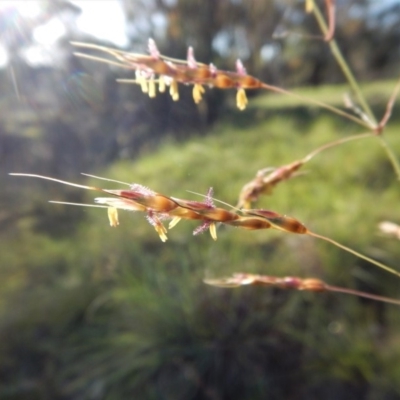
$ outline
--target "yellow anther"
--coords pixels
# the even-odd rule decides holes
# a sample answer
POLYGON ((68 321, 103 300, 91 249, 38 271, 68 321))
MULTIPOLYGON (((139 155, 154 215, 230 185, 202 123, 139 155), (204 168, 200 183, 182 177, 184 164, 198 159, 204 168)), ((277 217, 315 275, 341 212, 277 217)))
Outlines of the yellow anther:
POLYGON ((148 93, 150 98, 152 98, 156 97, 156 86, 154 78, 151 78, 148 82, 148 93))
POLYGON ((215 223, 211 223, 209 227, 211 238, 212 236, 212 239, 216 241, 217 240, 217 236, 216 227, 215 223))
POLYGON ((111 227, 115 227, 119 225, 118 214, 118 212, 116 208, 112 207, 108 207, 107 210, 109 220, 110 224, 111 227))
POLYGON ((305 0, 305 9, 306 13, 311 13, 313 11, 314 7, 314 0, 305 0))
POLYGON ((168 238, 167 237, 166 232, 166 228, 161 224, 157 224, 155 227, 155 229, 159 236, 162 242, 166 242, 168 238))
POLYGON ((138 83, 140 84, 142 92, 144 93, 148 93, 148 85, 146 79, 144 77, 140 77, 142 78, 138 79, 138 83))
POLYGON ((170 228, 168 229, 172 229, 181 219, 181 217, 177 217, 177 216, 173 218, 170 222, 168 227, 170 228))
POLYGON ((172 83, 171 81, 169 92, 173 100, 174 101, 178 101, 179 99, 178 85, 177 81, 173 80, 172 79, 172 83))
POLYGON ((166 88, 165 80, 164 80, 163 76, 160 76, 159 79, 159 87, 158 85, 159 91, 160 93, 164 93, 166 88))
POLYGON ((237 106, 240 110, 244 110, 245 109, 248 102, 248 100, 244 89, 243 88, 239 88, 241 89, 238 89, 236 99, 237 106))
POLYGON ((205 93, 205 90, 203 86, 199 84, 195 83, 197 84, 194 84, 192 93, 193 95, 194 102, 197 104, 202 100, 202 94, 205 93))

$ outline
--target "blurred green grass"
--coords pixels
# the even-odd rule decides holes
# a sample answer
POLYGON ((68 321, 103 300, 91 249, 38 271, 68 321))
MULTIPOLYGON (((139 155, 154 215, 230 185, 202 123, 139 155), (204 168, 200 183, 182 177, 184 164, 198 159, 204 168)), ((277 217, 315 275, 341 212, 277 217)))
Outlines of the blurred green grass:
MULTIPOLYGON (((245 288, 232 291, 204 286, 201 279, 226 275, 239 271, 275 275, 315 276, 334 284, 356 288, 388 296, 399 297, 400 280, 329 244, 312 238, 271 231, 252 232, 224 227, 218 230, 219 241, 214 242, 207 233, 198 237, 191 235, 197 223, 181 221, 169 234, 169 240, 164 245, 141 213, 120 212, 120 227, 109 228, 106 211, 98 209, 82 209, 80 213, 70 215, 76 224, 73 231, 57 235, 57 210, 64 219, 69 206, 49 205, 49 215, 22 217, 0 244, 0 326, 1 330, 0 369, 6 377, 0 385, 0 394, 4 399, 40 398, 70 398, 119 399, 135 396, 148 399, 259 398, 326 398, 359 399, 367 389, 376 398, 397 398, 400 394, 398 359, 400 353, 398 308, 343 295, 287 292, 264 288, 245 288)), ((322 144, 364 131, 347 121, 281 96, 266 96, 252 100, 249 109, 242 113, 232 110, 206 136, 193 138, 179 143, 168 137, 159 149, 134 161, 121 161, 101 171, 84 171, 112 179, 145 185, 158 192, 176 197, 200 200, 192 191, 205 194, 212 185, 216 198, 235 205, 240 188, 252 178, 258 169, 286 164, 301 158, 322 144)), ((257 206, 298 218, 310 229, 397 268, 400 252, 397 240, 380 236, 376 225, 383 220, 400 221, 398 206, 398 182, 377 139, 369 138, 332 148, 317 156, 304 167, 305 173, 279 185, 271 196, 263 197, 257 206)), ((301 89, 319 100, 339 101, 344 88, 301 89)), ((395 154, 400 154, 399 121, 394 117, 384 133, 395 154)), ((375 98, 378 90, 386 99, 393 83, 366 85, 366 92, 375 98)), ((90 179, 87 183, 109 188, 118 188, 115 184, 90 179)), ((97 193, 85 193, 85 201, 90 204, 97 193)), ((42 202, 48 200, 47 193, 42 193, 42 202)))

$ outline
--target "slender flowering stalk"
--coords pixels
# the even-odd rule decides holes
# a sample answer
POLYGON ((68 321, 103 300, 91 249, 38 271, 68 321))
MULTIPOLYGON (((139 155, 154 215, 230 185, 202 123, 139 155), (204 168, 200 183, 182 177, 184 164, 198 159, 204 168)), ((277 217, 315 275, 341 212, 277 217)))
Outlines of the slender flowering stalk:
MULTIPOLYGON (((144 92, 152 98, 156 96, 156 84, 159 84, 159 92, 164 92, 166 84, 170 86, 170 95, 174 101, 179 101, 178 83, 193 85, 193 98, 196 104, 200 102, 205 91, 203 86, 214 87, 220 89, 237 89, 236 102, 239 109, 244 111, 248 102, 245 90, 250 89, 263 89, 294 97, 313 105, 326 109, 374 131, 379 136, 387 122, 392 108, 388 103, 388 111, 380 123, 378 124, 365 101, 353 76, 337 47, 337 43, 333 40, 335 29, 335 0, 325 0, 328 18, 328 26, 324 21, 322 16, 313 0, 305 2, 307 12, 313 12, 324 34, 324 40, 328 42, 346 77, 354 90, 364 110, 361 114, 356 111, 356 116, 336 107, 297 94, 282 88, 265 83, 248 74, 241 61, 237 59, 235 72, 220 70, 212 64, 208 65, 198 62, 195 58, 193 48, 189 46, 186 60, 174 59, 161 54, 152 38, 148 40, 149 55, 128 52, 88 43, 76 42, 70 42, 75 46, 98 51, 108 54, 113 57, 116 61, 88 54, 78 52, 74 55, 87 59, 119 66, 123 68, 135 70, 136 79, 132 80, 122 79, 118 81, 139 84, 144 92)), ((396 168, 396 172, 400 177, 400 170, 395 157, 387 149, 382 138, 381 143, 396 168)), ((396 85, 393 100, 399 89, 396 85)))
POLYGON ((236 102, 237 106, 241 111, 246 108, 248 101, 245 90, 262 89, 294 97, 306 102, 326 109, 353 121, 367 128, 371 128, 371 123, 338 108, 297 94, 276 86, 267 84, 248 74, 241 61, 237 59, 236 66, 236 71, 229 71, 221 70, 212 64, 208 65, 198 62, 195 58, 193 48, 189 47, 186 60, 174 59, 161 54, 153 40, 149 39, 148 47, 150 55, 132 53, 88 43, 76 42, 70 42, 74 46, 103 52, 113 57, 116 61, 84 53, 76 52, 76 56, 125 68, 135 70, 136 80, 119 80, 120 82, 140 84, 143 92, 151 97, 155 97, 155 90, 149 90, 149 83, 152 87, 158 82, 160 92, 165 91, 165 84, 170 86, 170 95, 175 102, 179 100, 178 84, 193 85, 193 98, 196 104, 200 102, 205 91, 204 86, 220 89, 237 89, 236 102))
POLYGON ((231 207, 229 211, 223 208, 215 206, 212 196, 212 189, 210 189, 202 202, 169 197, 153 191, 139 184, 132 184, 128 190, 101 189, 96 187, 77 184, 39 175, 19 173, 11 173, 10 175, 19 176, 34 177, 57 182, 84 189, 99 191, 114 196, 117 200, 106 198, 97 198, 95 202, 107 206, 110 223, 113 227, 118 225, 117 209, 121 208, 125 210, 143 211, 147 213, 148 222, 153 226, 163 242, 167 240, 167 231, 161 221, 167 218, 171 218, 174 226, 181 219, 188 219, 201 220, 202 224, 193 231, 195 235, 203 232, 208 228, 213 239, 217 240, 215 223, 221 223, 248 230, 265 229, 270 228, 293 234, 305 234, 326 241, 395 275, 400 277, 400 272, 393 269, 346 246, 339 243, 334 240, 311 231, 303 224, 295 218, 283 215, 273 211, 261 209, 238 209, 224 202, 218 201, 231 207))
MULTIPOLYGON (((149 51, 150 55, 145 55, 125 52, 85 43, 73 42, 72 44, 76 46, 103 51, 117 59, 118 63, 110 62, 113 64, 136 71, 136 80, 134 81, 140 85, 144 93, 149 93, 150 97, 155 97, 155 90, 149 91, 148 82, 153 85, 156 81, 153 77, 158 76, 158 82, 162 82, 170 86, 170 95, 174 101, 179 100, 178 83, 193 85, 193 98, 196 103, 201 102, 202 95, 205 91, 203 85, 223 89, 237 88, 238 92, 237 99, 237 104, 240 109, 244 109, 247 103, 247 98, 244 89, 254 89, 259 88, 263 85, 261 81, 247 74, 241 62, 238 59, 236 72, 219 70, 212 64, 208 66, 205 64, 197 62, 194 56, 193 48, 189 47, 186 61, 174 59, 161 55, 153 39, 149 39, 149 51)), ((77 56, 103 62, 108 62, 109 60, 81 53, 76 53, 77 56)))
POLYGON ((247 215, 260 217, 266 219, 270 223, 272 228, 289 233, 304 234, 326 241, 354 255, 371 263, 388 272, 400 277, 400 272, 381 263, 380 262, 362 254, 330 238, 311 231, 299 221, 294 218, 279 214, 268 210, 258 209, 241 210, 247 215))
POLYGON ((386 303, 397 305, 400 305, 400 300, 395 299, 383 296, 376 295, 360 291, 336 286, 332 286, 317 278, 302 278, 290 276, 284 277, 278 277, 272 276, 241 273, 237 273, 228 278, 205 279, 204 282, 209 285, 226 288, 232 288, 251 285, 252 286, 271 286, 283 289, 318 292, 327 292, 325 291, 335 292, 352 295, 386 303))
POLYGON ((259 170, 256 174, 255 178, 243 186, 239 195, 239 199, 237 205, 238 208, 251 208, 251 204, 256 201, 263 194, 271 194, 275 186, 281 182, 290 179, 295 176, 296 171, 301 168, 304 164, 303 160, 299 160, 275 169, 276 168, 266 168, 259 170))
POLYGON ((313 151, 303 158, 277 168, 270 168, 270 167, 259 170, 254 178, 243 186, 239 195, 239 199, 236 208, 251 208, 252 203, 258 200, 259 197, 264 194, 268 195, 272 194, 273 190, 279 183, 290 179, 294 177, 298 174, 298 170, 301 168, 315 156, 325 150, 342 144, 350 141, 374 137, 374 133, 363 133, 333 141, 324 145, 313 151))

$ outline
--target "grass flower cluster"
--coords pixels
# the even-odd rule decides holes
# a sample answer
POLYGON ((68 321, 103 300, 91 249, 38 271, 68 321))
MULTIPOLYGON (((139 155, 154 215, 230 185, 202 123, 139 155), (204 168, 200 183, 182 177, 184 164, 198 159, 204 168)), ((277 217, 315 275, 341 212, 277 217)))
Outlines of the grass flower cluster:
MULTIPOLYGON (((214 64, 207 65, 196 61, 192 46, 187 49, 187 60, 180 60, 161 55, 153 39, 149 39, 149 55, 130 53, 85 43, 73 42, 74 46, 103 51, 114 57, 118 61, 111 63, 127 68, 135 70, 136 80, 120 80, 120 82, 137 83, 141 88, 142 92, 147 93, 151 99, 156 96, 157 86, 160 93, 164 93, 169 86, 169 93, 174 101, 179 101, 179 93, 178 84, 191 85, 194 102, 198 104, 201 100, 205 90, 204 86, 220 89, 237 89, 236 102, 238 109, 244 110, 248 102, 245 89, 255 89, 262 88, 264 84, 256 78, 248 74, 241 61, 237 59, 235 72, 220 70, 214 64)), ((81 53, 75 53, 79 56, 99 61, 111 62, 107 60, 81 53)))

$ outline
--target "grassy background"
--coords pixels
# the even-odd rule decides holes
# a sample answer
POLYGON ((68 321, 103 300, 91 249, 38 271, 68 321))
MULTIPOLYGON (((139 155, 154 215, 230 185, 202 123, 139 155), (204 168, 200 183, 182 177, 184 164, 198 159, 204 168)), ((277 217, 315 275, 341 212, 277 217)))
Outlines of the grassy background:
MULTIPOLYGON (((256 399, 260 398, 333 399, 400 399, 400 335, 399 308, 339 294, 290 292, 261 288, 219 289, 204 285, 201 279, 227 275, 238 271, 283 276, 318 277, 330 283, 399 298, 400 280, 349 254, 317 239, 271 231, 250 232, 221 226, 216 243, 207 235, 192 237, 196 222, 180 222, 169 234, 168 242, 163 244, 141 213, 120 212, 120 227, 110 229, 105 211, 46 204, 46 199, 69 200, 77 191, 58 187, 56 183, 40 183, 42 190, 21 201, 23 207, 37 207, 37 215, 21 217, 0 242, 0 324, 1 330, 0 353, 1 397, 7 399, 87 399, 121 399, 129 397, 152 399, 256 399)), ((241 187, 252 178, 258 169, 290 163, 329 141, 364 132, 351 122, 281 96, 269 95, 254 99, 243 114, 232 109, 207 135, 180 142, 167 137, 158 150, 142 155, 136 162, 122 161, 104 170, 87 172, 131 183, 141 183, 161 193, 182 198, 201 199, 188 191, 204 193, 212 186, 218 199, 235 204, 241 187)), ((257 206, 298 218, 310 229, 398 269, 400 251, 398 241, 378 235, 377 224, 383 220, 400 221, 398 207, 398 184, 388 161, 377 140, 369 138, 330 149, 317 156, 304 167, 305 173, 277 187, 272 196, 263 197, 257 206)), ((378 114, 382 114, 393 81, 365 87, 378 114)), ((298 90, 302 94, 335 104, 341 100, 343 87, 298 90)), ((400 154, 399 122, 396 109, 385 135, 395 153, 400 154)), ((115 184, 90 180, 94 184, 116 189, 115 184)), ((84 193, 84 202, 91 203, 95 193, 84 193)), ((32 191, 38 181, 30 180, 26 189, 32 191)))

